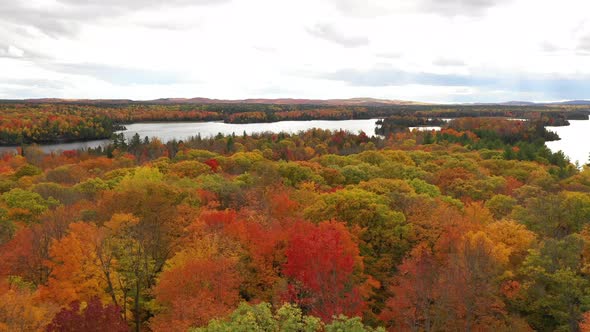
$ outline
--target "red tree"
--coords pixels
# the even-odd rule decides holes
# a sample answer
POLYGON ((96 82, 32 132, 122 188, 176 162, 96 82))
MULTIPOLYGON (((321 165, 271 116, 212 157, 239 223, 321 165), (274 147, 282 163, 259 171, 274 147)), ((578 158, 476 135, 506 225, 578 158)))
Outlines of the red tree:
POLYGON ((87 303, 86 309, 80 309, 80 302, 76 301, 71 303, 69 308, 64 308, 58 313, 47 327, 47 332, 75 332, 79 331, 92 332, 100 332, 104 331, 117 332, 122 332, 129 331, 129 328, 123 319, 120 312, 120 308, 114 305, 106 305, 105 307, 99 299, 95 297, 87 303))
POLYGON ((226 258, 216 259, 194 259, 182 266, 176 267, 162 273, 159 284, 154 289, 155 298, 162 307, 162 311, 151 320, 150 326, 155 331, 186 331, 192 326, 199 326, 204 325, 211 319, 223 316, 231 312, 238 304, 240 299, 239 294, 240 278, 235 267, 236 261, 226 258))
POLYGON ((342 314, 350 316, 357 316, 362 314, 365 304, 361 295, 361 276, 355 274, 355 270, 362 271, 362 263, 357 245, 344 224, 336 222, 326 222, 316 225, 306 222, 302 222, 294 224, 286 253, 287 261, 283 267, 283 272, 290 280, 285 299, 296 303, 304 309, 326 321, 331 319, 333 315, 342 314))

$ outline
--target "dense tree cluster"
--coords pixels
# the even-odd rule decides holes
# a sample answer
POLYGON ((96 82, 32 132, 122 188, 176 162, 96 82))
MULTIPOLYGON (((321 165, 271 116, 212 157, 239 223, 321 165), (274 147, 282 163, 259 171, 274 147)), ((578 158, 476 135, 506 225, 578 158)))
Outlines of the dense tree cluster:
POLYGON ((519 146, 530 143, 525 135, 513 142, 510 138, 523 132, 489 120, 462 120, 442 132, 399 132, 384 138, 338 131, 312 130, 296 134, 230 135, 168 142, 118 139, 105 149, 44 154, 34 147, 0 157, 0 330, 40 330, 231 331, 371 331, 376 330, 407 331, 503 330, 578 331, 588 325, 590 314, 590 168, 577 169, 563 157, 538 148, 519 159, 519 146), (480 145, 494 132, 501 145, 480 145))
POLYGON ((170 104, 128 103, 115 104, 105 103, 48 103, 16 103, 0 102, 0 145, 14 145, 81 140, 109 139, 114 132, 124 128, 125 124, 137 122, 164 121, 223 121, 229 123, 246 123, 271 122, 289 120, 333 120, 391 118, 381 126, 379 134, 385 135, 409 126, 439 123, 436 118, 477 117, 483 116, 504 117, 526 117, 544 125, 568 125, 567 119, 588 119, 588 111, 575 106, 530 106, 524 107, 455 105, 457 106, 417 105, 365 106, 341 106, 289 104, 285 105, 260 104, 170 104))

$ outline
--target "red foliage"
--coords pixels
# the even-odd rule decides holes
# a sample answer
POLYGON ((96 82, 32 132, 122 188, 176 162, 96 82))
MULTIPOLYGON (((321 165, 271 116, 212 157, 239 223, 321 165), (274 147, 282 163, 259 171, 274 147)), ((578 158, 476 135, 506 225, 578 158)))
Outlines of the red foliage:
POLYGON ((506 177, 506 183, 504 187, 503 193, 507 195, 512 195, 515 189, 517 189, 524 185, 523 184, 522 182, 514 178, 514 177, 510 176, 506 177))
POLYGON ((284 192, 280 192, 271 194, 268 200, 270 204, 270 216, 275 218, 282 219, 289 217, 294 215, 300 205, 295 201, 291 200, 288 193, 284 192))
POLYGON ((358 283, 355 283, 354 268, 363 266, 360 260, 358 247, 344 224, 336 222, 326 222, 316 225, 306 222, 300 222, 295 224, 291 231, 289 245, 286 251, 287 262, 283 265, 283 273, 291 279, 285 298, 296 303, 304 309, 326 321, 330 320, 333 315, 342 314, 353 316, 361 315, 365 306, 358 283))
POLYGON ((381 313, 380 318, 385 321, 391 321, 396 322, 396 327, 400 329, 408 329, 411 327, 421 327, 425 330, 433 329, 436 322, 433 309, 434 299, 438 298, 438 283, 440 264, 429 249, 425 245, 420 245, 413 250, 410 258, 407 258, 399 268, 399 277, 397 283, 393 288, 394 297, 390 298, 386 303, 386 309, 381 313))
POLYGON ((192 326, 200 326, 206 324, 210 319, 223 316, 234 310, 240 300, 239 294, 240 278, 236 269, 234 260, 225 258, 218 259, 198 259, 187 262, 185 265, 163 272, 159 283, 153 291, 157 300, 166 309, 151 321, 151 326, 154 331, 186 331, 192 326))
POLYGON ((74 150, 66 150, 62 152, 62 155, 68 158, 73 158, 78 156, 78 151, 74 150))
POLYGON ((93 298, 84 309, 81 309, 78 301, 71 303, 69 308, 64 308, 58 313, 47 327, 47 332, 76 332, 80 331, 91 332, 101 332, 105 331, 114 332, 122 332, 129 331, 129 328, 121 316, 120 308, 112 304, 104 306, 98 298, 93 298))
POLYGON ((206 225, 212 229, 222 229, 231 224, 236 222, 237 218, 237 213, 233 210, 226 210, 222 211, 214 210, 205 210, 200 214, 200 218, 206 225))
POLYGON ((215 159, 210 159, 204 162, 204 163, 210 167, 213 172, 217 172, 217 171, 219 167, 219 162, 215 159))

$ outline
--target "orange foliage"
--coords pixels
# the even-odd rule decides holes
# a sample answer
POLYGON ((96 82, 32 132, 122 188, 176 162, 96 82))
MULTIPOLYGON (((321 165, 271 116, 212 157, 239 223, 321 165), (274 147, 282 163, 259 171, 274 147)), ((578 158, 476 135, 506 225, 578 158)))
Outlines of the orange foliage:
POLYGON ((205 325, 210 319, 226 315, 234 309, 240 301, 239 293, 240 277, 236 268, 236 263, 234 259, 221 258, 217 259, 194 259, 162 273, 158 284, 154 289, 154 295, 159 304, 163 307, 157 316, 150 321, 150 327, 155 331, 187 331, 189 327, 205 325))

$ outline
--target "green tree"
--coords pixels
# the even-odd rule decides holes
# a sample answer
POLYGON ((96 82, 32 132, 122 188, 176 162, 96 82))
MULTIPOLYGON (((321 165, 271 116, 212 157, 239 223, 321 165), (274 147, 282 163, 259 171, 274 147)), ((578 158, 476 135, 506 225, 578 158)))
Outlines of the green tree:
POLYGON ((509 196, 499 194, 494 196, 489 200, 485 203, 485 207, 489 209, 493 216, 497 219, 501 219, 511 213, 513 209, 517 202, 515 199, 509 196))
POLYGON ((3 194, 0 197, 10 209, 20 209, 29 211, 31 215, 23 220, 27 222, 33 222, 45 211, 52 206, 58 205, 60 203, 52 198, 45 200, 40 194, 18 188, 16 188, 3 194))
POLYGON ((226 319, 217 319, 210 321, 206 327, 194 328, 189 331, 194 332, 318 332, 322 331, 331 332, 347 331, 354 332, 384 332, 384 328, 379 328, 375 329, 364 325, 359 317, 351 318, 344 316, 335 317, 333 321, 329 324, 324 325, 319 318, 313 316, 303 315, 301 309, 294 305, 286 303, 273 314, 270 304, 266 303, 261 303, 257 305, 251 305, 247 303, 243 303, 226 319))
POLYGON ((585 241, 578 235, 570 235, 560 240, 549 239, 545 241, 542 247, 538 250, 531 250, 529 255, 525 260, 520 273, 522 280, 520 295, 513 300, 513 305, 520 310, 532 327, 539 331, 577 331, 577 327, 583 313, 590 309, 590 282, 581 271, 582 263, 581 259, 585 241))

